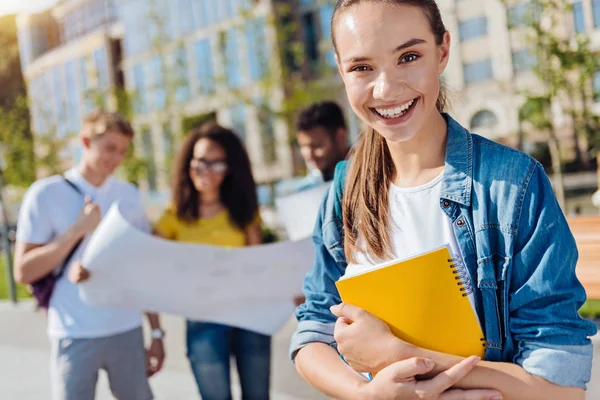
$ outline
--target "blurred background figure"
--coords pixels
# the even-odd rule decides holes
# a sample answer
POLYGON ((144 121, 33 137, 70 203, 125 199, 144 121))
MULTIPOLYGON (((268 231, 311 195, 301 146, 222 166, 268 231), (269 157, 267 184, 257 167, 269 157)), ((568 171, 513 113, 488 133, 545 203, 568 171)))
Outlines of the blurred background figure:
MULTIPOLYGON (((180 149, 174 172, 172 205, 164 211, 154 228, 156 235, 170 240, 230 247, 256 245, 261 243, 261 220, 259 215, 256 188, 248 156, 238 136, 230 130, 211 122, 191 131, 180 149)), ((243 397, 249 400, 269 400, 271 337, 253 332, 215 323, 187 320, 186 325, 187 354, 202 400, 214 400, 231 399, 230 354, 235 356, 243 397)), ((197 268, 203 268, 200 262, 197 268)))
POLYGON ((336 164, 340 161, 344 160, 348 152, 347 135, 347 127, 342 109, 334 101, 325 101, 313 104, 301 112, 297 121, 297 140, 302 157, 311 171, 318 170, 324 181, 332 180, 336 164))
POLYGON ((151 330, 151 345, 145 353, 141 313, 132 310, 95 308, 83 301, 76 285, 88 279, 91 275, 81 264, 81 259, 90 236, 110 207, 116 203, 123 216, 141 231, 149 231, 149 226, 137 188, 112 176, 117 167, 123 163, 134 136, 134 130, 126 119, 117 113, 98 110, 84 118, 79 139, 83 150, 82 162, 60 175, 56 175, 38 180, 29 188, 20 211, 15 250, 15 278, 23 285, 37 285, 50 274, 55 274, 56 283, 46 304, 36 295, 40 306, 47 308, 47 331, 51 346, 50 374, 53 400, 94 400, 99 372, 104 369, 108 376, 112 394, 118 399, 149 399, 154 398, 147 378, 161 369, 165 355, 162 341, 164 334, 157 313, 146 313, 151 330))
POLYGON ((283 196, 309 189, 332 180, 336 164, 344 159, 349 151, 348 142, 347 127, 343 112, 339 105, 333 101, 324 101, 314 103, 301 111, 296 122, 296 137, 301 156, 307 167, 309 173, 300 179, 284 180, 278 183, 275 190, 277 196, 283 196))

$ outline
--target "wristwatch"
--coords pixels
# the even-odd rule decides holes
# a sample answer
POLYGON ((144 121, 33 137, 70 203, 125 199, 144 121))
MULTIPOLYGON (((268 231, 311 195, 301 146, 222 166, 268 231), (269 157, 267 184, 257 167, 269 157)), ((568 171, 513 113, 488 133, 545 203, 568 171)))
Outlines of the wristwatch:
POLYGON ((165 332, 160 328, 155 329, 151 330, 151 338, 154 339, 163 339, 165 335, 165 332))

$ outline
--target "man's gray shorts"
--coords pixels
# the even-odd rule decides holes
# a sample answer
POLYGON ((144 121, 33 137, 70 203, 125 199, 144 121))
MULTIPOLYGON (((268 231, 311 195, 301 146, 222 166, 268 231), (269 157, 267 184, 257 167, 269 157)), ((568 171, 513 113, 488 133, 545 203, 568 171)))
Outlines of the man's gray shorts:
POLYGON ((66 339, 52 340, 51 349, 52 400, 93 400, 95 396, 96 386, 99 370, 104 369, 107 373, 113 395, 120 400, 151 400, 153 397, 146 374, 146 360, 142 329, 138 328, 124 333, 101 338, 87 339, 66 339))

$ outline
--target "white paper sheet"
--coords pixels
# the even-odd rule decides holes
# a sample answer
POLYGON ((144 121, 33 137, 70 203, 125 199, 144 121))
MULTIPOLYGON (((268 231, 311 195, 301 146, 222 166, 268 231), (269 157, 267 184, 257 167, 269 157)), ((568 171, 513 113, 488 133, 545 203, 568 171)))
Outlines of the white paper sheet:
POLYGON ((95 307, 122 308, 174 314, 197 320, 216 322, 251 330, 268 335, 276 333, 286 322, 294 310, 293 297, 300 294, 304 276, 312 266, 314 250, 310 239, 233 249, 175 242, 154 237, 138 230, 129 224, 114 205, 109 211, 90 239, 81 261, 91 272, 91 278, 80 285, 80 294, 83 300, 95 307))
POLYGON ((330 183, 324 183, 313 188, 277 198, 275 202, 279 218, 290 240, 300 240, 312 236, 313 231, 325 193, 330 188, 330 183))

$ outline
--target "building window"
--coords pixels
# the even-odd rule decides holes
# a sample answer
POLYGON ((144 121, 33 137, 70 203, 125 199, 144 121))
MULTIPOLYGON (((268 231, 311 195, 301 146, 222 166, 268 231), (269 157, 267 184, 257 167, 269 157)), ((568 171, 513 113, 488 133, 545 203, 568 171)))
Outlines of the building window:
POLYGON ((200 86, 200 94, 208 94, 214 92, 215 88, 214 80, 213 63, 210 41, 207 38, 194 43, 197 75, 200 86))
POLYGON ((246 139, 246 126, 245 128, 246 118, 245 114, 246 109, 246 105, 243 103, 239 103, 230 109, 231 115, 231 121, 232 121, 231 125, 232 129, 240 138, 244 143, 246 139))
POLYGON ((62 35, 62 39, 64 42, 68 42, 76 38, 84 32, 83 21, 82 22, 83 15, 83 11, 81 7, 75 9, 64 17, 62 21, 61 31, 62 35))
POLYGON ((109 0, 108 11, 110 20, 118 20, 120 17, 120 11, 119 7, 118 0, 109 0))
POLYGON ((225 0, 221 2, 225 3, 222 5, 224 8, 224 17, 226 18, 230 18, 235 16, 236 14, 236 1, 234 0, 225 0))
POLYGON ((137 64, 133 69, 133 73, 134 91, 135 89, 134 98, 134 111, 137 113, 146 113, 146 93, 144 68, 143 64, 137 64))
POLYGON ((240 64, 238 56, 237 30, 233 29, 226 33, 224 57, 226 79, 229 86, 233 88, 237 88, 241 86, 242 80, 241 82, 240 64))
POLYGON ((173 60, 174 64, 172 69, 174 72, 174 81, 176 87, 175 96, 176 103, 184 103, 188 101, 190 97, 190 85, 188 71, 188 64, 186 48, 184 47, 180 47, 175 52, 173 60))
POLYGON ((261 146, 263 153, 263 161, 265 165, 271 165, 277 161, 277 146, 275 134, 273 115, 267 110, 261 110, 259 107, 258 112, 258 120, 260 128, 261 142, 261 146))
POLYGON ((208 26, 215 24, 219 22, 219 6, 221 2, 214 2, 214 0, 203 0, 205 4, 203 9, 204 13, 204 19, 207 27, 208 26))
POLYGON ((193 2, 193 11, 195 22, 196 27, 203 28, 201 27, 206 27, 209 23, 208 7, 207 2, 212 0, 198 0, 193 2))
POLYGON ((174 11, 173 9, 173 25, 177 31, 178 38, 194 31, 195 29, 195 22, 194 13, 190 10, 193 10, 193 0, 178 0, 174 3, 176 6, 174 11))
POLYGON ((96 71, 98 82, 98 86, 101 90, 105 90, 109 87, 108 67, 106 55, 106 51, 103 47, 94 51, 93 55, 96 71))
MULTIPOLYGON (((170 3, 165 0, 155 0, 151 2, 144 2, 143 12, 141 16, 146 18, 149 27, 148 31, 142 33, 148 36, 150 48, 159 47, 163 45, 174 38, 173 29, 178 24, 174 24, 172 20, 172 16, 169 12, 169 5, 170 3)), ((136 18, 140 18, 139 14, 136 18)))
POLYGON ((68 131, 75 134, 80 128, 79 102, 78 99, 76 81, 72 78, 76 76, 76 69, 74 61, 69 61, 66 65, 66 74, 67 78, 66 82, 67 90, 67 109, 68 131))
POLYGON ((33 127, 35 134, 40 135, 44 133, 43 130, 42 114, 41 109, 39 98, 43 97, 43 85, 42 78, 37 78, 30 82, 29 95, 31 99, 30 107, 33 127))
POLYGON ((487 35, 487 18, 484 16, 475 18, 459 23, 459 30, 460 40, 463 41, 470 40, 479 37, 487 35))
POLYGON ((229 0, 232 4, 233 9, 234 11, 234 15, 237 15, 250 11, 252 7, 259 4, 260 0, 229 0))
POLYGON ((599 71, 594 74, 593 78, 593 82, 594 98, 595 102, 600 103, 600 71, 599 71))
POLYGON ((122 7, 123 21, 125 33, 124 37, 125 45, 125 50, 128 55, 133 55, 149 50, 151 45, 150 40, 148 21, 149 14, 146 2, 141 0, 133 0, 129 1, 123 2, 121 6, 122 7))
POLYGON ((83 114, 86 115, 93 111, 96 108, 95 105, 92 93, 90 90, 88 77, 87 60, 85 57, 81 57, 78 62, 79 64, 78 70, 79 74, 79 83, 80 93, 82 101, 82 106, 83 114))
POLYGON ((118 14, 117 10, 117 6, 114 1, 104 0, 93 0, 85 3, 69 12, 64 16, 60 22, 60 30, 63 42, 66 42, 77 39, 81 36, 117 19, 118 14))
MULTIPOLYGON (((168 122, 162 124, 162 132, 163 150, 165 155, 172 155, 175 149, 174 144, 174 138, 170 126, 168 122)), ((165 160, 170 161, 171 160, 165 160)))
POLYGON ((319 49, 318 51, 319 41, 315 20, 315 13, 311 12, 307 12, 302 17, 302 27, 304 46, 304 59, 311 67, 315 67, 319 60, 319 49))
POLYGON ((65 137, 67 133, 66 106, 65 98, 63 89, 64 79, 64 71, 62 66, 53 68, 53 96, 55 100, 55 107, 53 115, 54 128, 57 136, 59 138, 65 137))
POLYGON ((32 32, 33 34, 31 27, 24 28, 20 26, 17 32, 20 58, 21 63, 21 67, 23 70, 33 61, 34 57, 33 53, 32 32))
POLYGON ((470 128, 471 130, 482 129, 490 129, 495 128, 498 124, 498 119, 494 113, 488 110, 481 110, 476 113, 471 120, 470 128))
POLYGON ((165 73, 164 69, 163 60, 161 56, 154 56, 151 61, 152 69, 152 84, 150 89, 153 93, 154 100, 153 105, 155 110, 165 109, 167 101, 166 94, 165 73))
POLYGON ((577 1, 572 4, 573 10, 574 27, 576 32, 578 33, 585 32, 585 19, 583 5, 581 1, 577 1))
POLYGON ((40 81, 41 89, 39 96, 37 99, 37 103, 39 107, 41 118, 40 117, 41 125, 41 130, 40 130, 43 134, 47 134, 51 132, 54 128, 52 104, 46 99, 51 98, 53 93, 52 84, 52 80, 49 71, 43 73, 40 81))
POLYGON ((535 21, 539 21, 541 16, 542 10, 541 6, 529 3, 521 3, 509 8, 507 14, 508 23, 510 28, 521 27, 529 25, 535 21))
POLYGON ((482 60, 464 65, 464 80, 467 84, 489 80, 493 77, 492 64, 491 59, 482 60))
POLYGON ((152 141, 151 130, 147 127, 143 127, 141 131, 142 133, 141 137, 142 147, 143 152, 147 170, 147 181, 150 192, 155 192, 157 189, 157 183, 156 168, 154 156, 154 146, 152 141))
POLYGON ((322 36, 325 38, 331 38, 331 21, 333 13, 334 7, 331 5, 325 5, 319 8, 319 13, 321 29, 322 36))
POLYGON ((537 57, 532 52, 527 49, 522 50, 518 51, 512 53, 513 71, 516 73, 531 70, 537 63, 537 57))
POLYGON ((165 176, 167 180, 170 178, 172 167, 173 160, 175 155, 175 149, 174 136, 171 130, 169 123, 167 122, 162 125, 162 130, 163 160, 165 176))
POLYGON ((105 19, 104 12, 104 4, 100 1, 96 0, 84 6, 88 8, 89 15, 91 23, 89 25, 89 30, 95 29, 95 28, 101 26, 105 19))
POLYGON ((594 27, 598 28, 599 26, 600 28, 600 0, 592 0, 592 7, 593 15, 594 27))
MULTIPOLYGON (((325 5, 320 8, 319 11, 321 30, 322 37, 329 39, 331 36, 331 20, 334 8, 330 5, 325 5)), ((336 67, 335 54, 333 49, 325 51, 325 62, 327 66, 334 68, 336 67)))
POLYGON ((268 67, 268 61, 266 40, 264 30, 265 22, 264 17, 250 22, 247 26, 246 31, 247 48, 248 52, 250 76, 253 81, 257 81, 265 77, 268 67))

